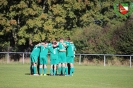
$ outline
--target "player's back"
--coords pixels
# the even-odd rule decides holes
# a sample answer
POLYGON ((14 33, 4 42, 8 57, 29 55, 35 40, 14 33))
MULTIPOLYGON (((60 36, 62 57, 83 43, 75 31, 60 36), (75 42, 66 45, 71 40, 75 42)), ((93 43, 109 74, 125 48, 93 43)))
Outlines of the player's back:
MULTIPOLYGON (((59 45, 59 49, 64 50, 66 50, 66 48, 60 41, 58 47, 59 45)), ((66 44, 66 43, 65 42, 65 44, 66 44)))
POLYGON ((35 46, 32 51, 31 54, 31 55, 35 55, 38 56, 40 52, 40 48, 39 48, 35 46))
POLYGON ((47 56, 48 54, 48 47, 44 47, 42 44, 40 47, 40 55, 42 55, 47 56))
POLYGON ((75 45, 74 44, 69 42, 67 45, 68 46, 67 49, 67 56, 74 56, 75 45))

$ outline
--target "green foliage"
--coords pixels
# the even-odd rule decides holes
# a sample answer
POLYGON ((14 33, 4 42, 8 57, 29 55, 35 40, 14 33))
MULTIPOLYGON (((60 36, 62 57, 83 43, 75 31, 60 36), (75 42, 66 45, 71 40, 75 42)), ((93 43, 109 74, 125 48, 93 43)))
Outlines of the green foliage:
POLYGON ((132 25, 133 20, 128 20, 125 24, 120 27, 114 32, 114 37, 112 38, 117 40, 114 40, 114 44, 116 45, 115 48, 116 48, 118 53, 123 54, 133 54, 133 46, 132 48, 133 44, 132 41, 133 43, 133 23, 132 25))
MULTIPOLYGON (((53 39, 59 39, 60 37, 64 37, 64 38, 69 36, 73 38, 73 40, 75 43, 79 53, 116 53, 121 52, 125 53, 130 52, 130 54, 132 50, 126 51, 124 51, 118 48, 116 49, 115 45, 112 45, 115 43, 113 38, 113 31, 118 30, 120 26, 124 25, 127 20, 130 19, 130 15, 129 17, 121 17, 116 14, 113 7, 113 2, 114 4, 115 0, 27 0, 12 0, 14 1, 6 0, 2 1, 2 0, 0 2, 1 7, 0 8, 1 15, 0 13, 0 37, 2 41, 1 45, 4 44, 9 43, 11 47, 25 46, 25 49, 31 46, 35 43, 47 40, 47 41, 51 41, 53 39)), ((132 25, 130 28, 129 27, 125 27, 126 29, 132 29, 132 25)), ((120 3, 121 0, 116 0, 120 3)), ((125 41, 124 38, 120 41, 125 41)), ((124 1, 131 1, 129 0, 122 0, 124 1)), ((119 44, 119 45, 124 46, 120 44, 119 44)), ((131 45, 130 48, 128 49, 131 49, 131 45)), ((126 36, 129 37, 131 36, 126 36)))
POLYGON ((73 37, 74 42, 75 40, 75 45, 79 47, 77 47, 78 51, 78 52, 85 53, 115 53, 115 51, 111 45, 110 41, 111 39, 111 35, 110 37, 111 31, 106 29, 107 28, 101 28, 100 26, 94 25, 90 25, 90 26, 83 29, 84 30, 80 29, 77 29, 76 32, 77 33, 75 37, 73 37))

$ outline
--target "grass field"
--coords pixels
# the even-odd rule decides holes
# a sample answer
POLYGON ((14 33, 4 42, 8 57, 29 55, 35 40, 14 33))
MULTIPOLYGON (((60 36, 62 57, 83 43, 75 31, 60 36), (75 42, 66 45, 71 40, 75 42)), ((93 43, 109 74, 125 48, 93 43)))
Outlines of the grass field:
MULTIPOLYGON (((33 76, 29 75, 29 64, 22 64, 14 63, 12 64, 0 64, 0 88, 133 88, 133 68, 131 68, 124 66, 105 66, 107 67, 99 66, 91 66, 75 65, 75 71, 74 76, 46 76, 48 77, 40 76, 33 76)), ((49 67, 48 65, 48 69, 49 70, 49 67)), ((48 71, 48 73, 50 72, 48 71)))

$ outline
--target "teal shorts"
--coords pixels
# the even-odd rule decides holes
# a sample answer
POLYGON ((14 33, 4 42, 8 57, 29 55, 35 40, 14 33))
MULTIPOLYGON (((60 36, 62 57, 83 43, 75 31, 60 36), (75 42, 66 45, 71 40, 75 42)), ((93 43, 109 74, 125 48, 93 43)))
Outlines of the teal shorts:
POLYGON ((33 55, 30 56, 31 62, 32 63, 37 63, 38 57, 39 56, 33 55))
POLYGON ((48 63, 48 60, 46 56, 42 56, 44 57, 40 56, 39 60, 39 64, 43 65, 48 63))
POLYGON ((74 63, 74 56, 68 56, 67 59, 67 63, 74 63))
POLYGON ((66 52, 59 52, 59 63, 66 63, 66 52))
POLYGON ((58 56, 54 56, 50 57, 50 63, 51 65, 55 65, 59 63, 58 58, 58 56))
POLYGON ((50 59, 50 64, 53 65, 57 65, 59 63, 57 59, 50 59))

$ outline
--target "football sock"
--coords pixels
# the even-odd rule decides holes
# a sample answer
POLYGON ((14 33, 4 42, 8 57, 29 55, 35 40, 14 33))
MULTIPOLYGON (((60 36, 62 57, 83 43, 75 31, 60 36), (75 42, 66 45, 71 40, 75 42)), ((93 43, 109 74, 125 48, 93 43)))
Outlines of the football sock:
POLYGON ((61 74, 61 67, 58 67, 58 74, 61 74))
POLYGON ((54 68, 54 76, 56 74, 56 70, 54 68))
POLYGON ((33 66, 34 72, 35 75, 36 73, 36 71, 37 67, 35 66, 33 66))
POLYGON ((75 68, 71 67, 70 70, 70 75, 72 75, 73 69, 75 68))
POLYGON ((67 76, 68 74, 68 67, 65 67, 65 70, 67 76))
POLYGON ((48 73, 47 72, 47 68, 44 68, 44 74, 48 73))
POLYGON ((53 69, 51 67, 50 72, 50 74, 53 75, 53 69))
POLYGON ((42 68, 39 68, 39 74, 42 74, 42 68))
POLYGON ((30 74, 33 74, 33 66, 30 66, 30 74))
POLYGON ((71 73, 74 73, 75 69, 73 66, 73 72, 71 73))
POLYGON ((62 74, 65 74, 65 67, 62 67, 62 74))

